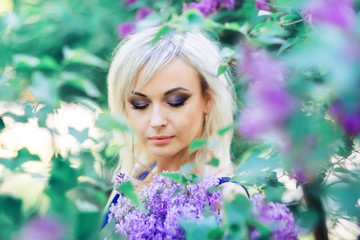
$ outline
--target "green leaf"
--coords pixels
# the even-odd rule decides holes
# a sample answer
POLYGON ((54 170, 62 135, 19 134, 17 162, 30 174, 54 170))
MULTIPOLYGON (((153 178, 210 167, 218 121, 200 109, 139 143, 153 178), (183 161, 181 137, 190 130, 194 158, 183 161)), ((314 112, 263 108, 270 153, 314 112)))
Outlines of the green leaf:
POLYGON ((58 98, 57 91, 57 83, 54 79, 50 79, 45 76, 42 72, 35 72, 32 76, 32 81, 30 89, 31 94, 38 100, 43 101, 46 105, 53 106, 57 103, 57 96, 58 98))
POLYGON ((132 132, 129 127, 122 119, 119 115, 115 115, 109 112, 104 112, 106 113, 102 113, 96 121, 96 125, 101 128, 108 130, 118 130, 123 132, 127 132, 131 133, 132 132))
POLYGON ((260 185, 264 184, 268 184, 268 178, 270 178, 274 170, 282 167, 282 163, 280 158, 277 155, 263 156, 266 150, 260 151, 257 149, 251 149, 246 153, 242 155, 246 160, 242 160, 242 164, 237 169, 238 174, 231 179, 233 181, 239 182, 240 184, 247 185, 259 184, 260 185))
POLYGON ((221 64, 218 68, 217 76, 219 76, 226 72, 228 70, 229 66, 230 65, 225 64, 221 64))
POLYGON ((39 68, 52 70, 59 71, 61 70, 61 66, 51 57, 46 55, 44 57, 43 55, 40 59, 39 65, 37 67, 39 68))
POLYGON ((3 120, 3 116, 0 116, 0 132, 5 128, 5 124, 3 120))
POLYGON ((248 198, 242 195, 243 194, 238 194, 233 201, 225 203, 224 211, 225 215, 224 220, 224 224, 227 225, 231 233, 238 237, 235 239, 246 239, 248 235, 247 228, 247 223, 252 217, 252 207, 251 203, 248 198))
POLYGON ((206 163, 206 164, 217 167, 219 166, 219 159, 213 157, 210 161, 206 163))
POLYGON ((229 29, 227 30, 239 31, 240 33, 241 27, 238 23, 234 22, 228 23, 228 22, 224 24, 224 28, 229 29))
POLYGON ((189 163, 188 163, 184 165, 180 168, 179 173, 183 174, 187 174, 188 173, 195 167, 195 163, 193 162, 189 163))
POLYGON ((280 19, 282 21, 279 21, 283 24, 286 23, 290 23, 300 19, 302 18, 298 15, 294 14, 289 14, 287 15, 286 15, 280 19))
POLYGON ((23 148, 18 151, 18 155, 14 158, 10 159, 4 158, 0 158, 0 164, 1 164, 9 169, 13 171, 14 170, 18 168, 24 163, 28 161, 40 161, 40 158, 36 155, 30 153, 27 148, 23 148))
POLYGON ((184 32, 193 30, 198 29, 203 29, 205 25, 206 21, 203 17, 200 11, 196 10, 198 9, 189 8, 181 15, 179 19, 179 23, 177 25, 177 31, 184 32))
POLYGON ((171 30, 171 27, 169 25, 165 25, 161 27, 159 31, 158 31, 154 37, 154 38, 151 42, 152 45, 154 45, 160 38, 171 30))
POLYGON ((87 51, 87 50, 79 48, 80 49, 71 49, 68 47, 63 47, 63 52, 65 64, 72 64, 70 63, 83 64, 88 65, 100 68, 104 70, 105 70, 109 67, 108 66, 107 62, 96 56, 87 51))
POLYGON ((99 234, 99 230, 98 228, 100 223, 99 219, 100 220, 102 215, 102 211, 90 212, 86 212, 82 211, 78 213, 77 218, 76 233, 76 239, 89 239, 93 238, 99 234))
POLYGON ((90 97, 98 98, 101 96, 101 92, 98 89, 95 84, 92 83, 92 81, 84 77, 77 73, 71 72, 62 72, 60 76, 62 80, 61 85, 62 87, 66 87, 66 85, 69 85, 78 89, 84 92, 90 97))
POLYGON ((271 234, 271 229, 269 227, 262 223, 254 219, 251 219, 250 221, 250 225, 255 227, 260 233, 261 238, 259 239, 268 239, 270 234, 271 234))
POLYGON ((187 183, 187 179, 186 178, 183 174, 177 173, 161 173, 159 174, 170 179, 174 181, 183 185, 187 183))
POLYGON ((0 223, 2 223, 6 222, 11 224, 12 226, 11 227, 17 226, 18 224, 22 222, 23 218, 22 207, 22 202, 20 199, 14 198, 14 197, 2 194, 1 196, 0 194, 0 223))
POLYGON ((191 151, 203 148, 204 147, 207 145, 208 141, 207 139, 194 139, 194 141, 193 139, 189 145, 189 150, 191 151))
POLYGON ((56 155, 58 156, 53 156, 52 161, 51 159, 53 165, 50 173, 49 184, 50 191, 54 197, 53 201, 60 201, 56 203, 57 207, 61 207, 61 200, 58 196, 65 196, 64 194, 68 191, 76 186, 78 182, 78 178, 79 174, 78 169, 72 168, 69 159, 64 158, 60 155, 56 155))
POLYGON ((24 115, 17 115, 13 113, 9 112, 7 112, 2 115, 4 116, 10 117, 16 122, 26 123, 28 121, 28 117, 24 115))
POLYGON ((180 220, 180 224, 184 229, 186 233, 186 239, 189 240, 195 240, 206 239, 206 237, 210 231, 214 228, 218 226, 215 216, 211 216, 201 220, 200 219, 192 220, 180 220))
POLYGON ((194 173, 190 173, 186 175, 187 182, 189 182, 191 184, 196 184, 203 180, 203 178, 198 176, 194 173))
POLYGON ((277 55, 280 55, 283 51, 287 49, 296 43, 299 39, 297 38, 289 38, 285 40, 282 44, 277 53, 277 55))
POLYGON ((90 128, 87 128, 81 131, 76 130, 75 128, 69 127, 68 129, 70 134, 76 138, 81 145, 85 140, 89 139, 88 133, 89 129, 90 128))
POLYGON ((206 239, 211 240, 216 240, 223 239, 223 238, 225 231, 225 227, 223 226, 219 227, 217 227, 212 229, 208 232, 207 237, 206 239))
POLYGON ((274 20, 275 20, 284 13, 280 12, 276 12, 278 13, 272 13, 267 16, 269 16, 274 20))
POLYGON ((236 124, 232 124, 230 125, 220 129, 217 131, 218 135, 222 136, 223 135, 229 131, 235 128, 236 126, 236 124))
POLYGON ((133 187, 130 181, 128 181, 123 183, 118 187, 118 191, 119 191, 123 194, 133 202, 135 206, 141 210, 145 209, 144 208, 137 195, 133 188, 133 187))
POLYGON ((83 149, 80 154, 77 155, 81 164, 81 170, 83 170, 83 172, 82 174, 86 176, 97 180, 99 178, 94 168, 95 167, 94 162, 95 164, 95 158, 91 151, 89 150, 83 149))
POLYGON ((346 173, 350 173, 351 171, 347 169, 339 167, 335 168, 332 170, 335 172, 346 173))
POLYGON ((12 62, 17 68, 22 69, 34 68, 38 66, 40 62, 39 58, 26 54, 14 54, 12 58, 12 62))
POLYGON ((266 197, 267 200, 271 202, 282 202, 282 197, 286 189, 284 186, 279 186, 275 187, 267 185, 268 186, 265 186, 264 190, 266 197))
POLYGON ((101 239, 114 240, 125 240, 127 239, 123 236, 115 232, 115 226, 116 220, 114 217, 112 220, 108 222, 105 226, 100 232, 100 237, 101 239))
POLYGON ((184 15, 192 26, 202 27, 204 24, 204 22, 202 14, 196 9, 192 9, 190 8, 184 12, 184 15))

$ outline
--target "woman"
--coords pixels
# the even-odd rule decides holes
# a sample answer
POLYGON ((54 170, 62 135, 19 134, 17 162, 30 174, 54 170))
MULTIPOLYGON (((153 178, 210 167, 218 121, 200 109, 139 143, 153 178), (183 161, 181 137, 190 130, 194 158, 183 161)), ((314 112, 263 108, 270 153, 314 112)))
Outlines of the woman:
MULTIPOLYGON (((218 130, 233 124, 233 115, 235 108, 232 84, 226 74, 217 76, 218 66, 223 63, 220 56, 218 46, 200 33, 192 32, 180 33, 172 32, 163 36, 154 43, 154 39, 160 28, 153 28, 141 31, 123 40, 116 50, 108 75, 108 93, 110 110, 124 117, 135 132, 131 134, 121 132, 116 135, 120 144, 125 144, 120 153, 119 169, 134 180, 138 180, 138 187, 151 182, 153 175, 164 171, 176 171, 186 163, 195 162, 196 166, 193 171, 198 175, 208 176, 229 177, 233 175, 233 168, 230 159, 230 145, 232 137, 232 130, 221 136, 217 135, 218 130), (204 148, 191 151, 188 148, 191 141, 199 138, 216 139, 217 143, 215 147, 211 149, 204 148), (210 161, 213 156, 219 159, 219 166, 216 170, 203 163, 210 161)), ((245 190, 235 184, 230 184, 235 188, 243 194, 245 190)))

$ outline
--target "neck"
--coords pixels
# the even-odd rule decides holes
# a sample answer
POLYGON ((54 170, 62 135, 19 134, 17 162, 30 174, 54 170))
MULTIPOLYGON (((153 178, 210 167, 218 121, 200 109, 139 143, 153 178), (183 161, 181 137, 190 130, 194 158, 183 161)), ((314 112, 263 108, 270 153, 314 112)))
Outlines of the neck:
POLYGON ((173 171, 178 171, 180 168, 181 167, 180 160, 179 158, 157 158, 157 173, 160 173, 164 171, 172 172, 173 171))
POLYGON ((159 157, 156 158, 157 164, 157 173, 160 173, 164 171, 172 172, 173 171, 178 171, 184 162, 183 160, 188 157, 186 153, 187 149, 185 150, 180 152, 174 156, 165 158, 159 157))

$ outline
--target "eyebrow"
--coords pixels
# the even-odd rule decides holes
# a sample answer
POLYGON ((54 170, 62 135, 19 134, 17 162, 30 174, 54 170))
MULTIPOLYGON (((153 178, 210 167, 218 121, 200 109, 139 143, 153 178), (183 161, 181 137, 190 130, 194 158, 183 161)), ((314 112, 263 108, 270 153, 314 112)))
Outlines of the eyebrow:
MULTIPOLYGON (((165 96, 177 91, 186 91, 191 92, 188 89, 180 87, 176 87, 178 88, 171 89, 165 92, 164 96, 165 94, 165 96)), ((148 97, 146 95, 139 92, 132 91, 132 94, 136 95, 146 98, 148 97)))

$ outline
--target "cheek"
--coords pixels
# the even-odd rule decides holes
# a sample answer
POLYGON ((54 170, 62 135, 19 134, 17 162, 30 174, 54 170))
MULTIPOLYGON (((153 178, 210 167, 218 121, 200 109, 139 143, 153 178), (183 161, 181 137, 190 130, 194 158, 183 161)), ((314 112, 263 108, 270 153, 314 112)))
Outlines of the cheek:
POLYGON ((133 112, 129 112, 127 113, 128 119, 128 121, 132 129, 140 136, 144 135, 146 130, 146 116, 142 115, 143 116, 140 116, 137 114, 133 112))
POLYGON ((188 138, 193 138, 198 137, 202 130, 203 124, 203 116, 201 111, 199 111, 199 108, 191 108, 182 115, 182 117, 179 117, 177 121, 178 121, 178 127, 179 125, 178 131, 188 138))

